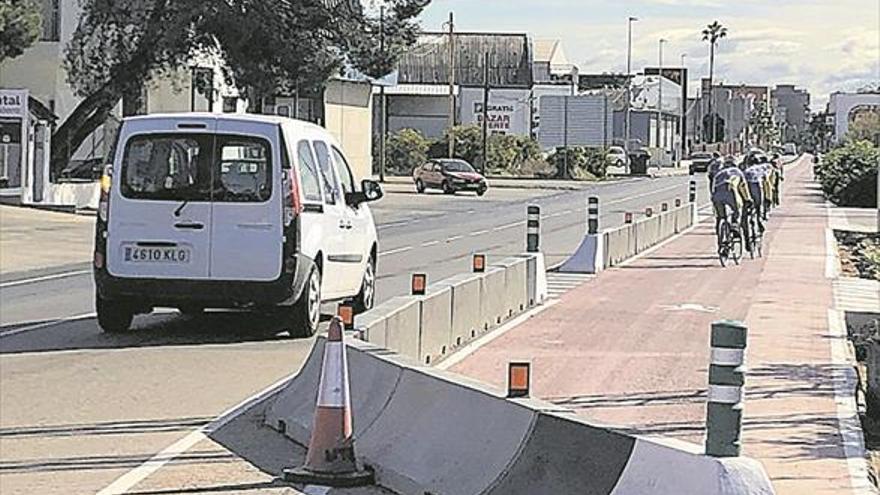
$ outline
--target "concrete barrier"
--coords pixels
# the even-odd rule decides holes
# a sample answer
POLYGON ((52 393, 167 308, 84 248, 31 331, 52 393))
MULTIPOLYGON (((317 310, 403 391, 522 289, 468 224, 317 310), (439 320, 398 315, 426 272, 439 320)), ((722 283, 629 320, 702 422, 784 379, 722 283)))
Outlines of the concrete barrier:
POLYGON ((417 360, 421 354, 420 317, 419 296, 398 296, 379 306, 382 312, 379 314, 385 317, 384 334, 384 347, 417 360))
POLYGON ((450 346, 454 348, 460 347, 475 337, 482 331, 483 325, 481 310, 481 292, 482 278, 480 274, 469 273, 455 276, 438 282, 438 284, 448 286, 452 290, 451 313, 450 346))
MULTIPOLYGON (((624 495, 646 494, 769 495, 774 492, 760 463, 742 457, 718 459, 698 454, 698 446, 674 442, 661 442, 628 435, 612 427, 596 425, 554 405, 535 400, 505 399, 500 393, 480 383, 453 374, 419 366, 395 354, 363 342, 350 341, 349 356, 354 434, 361 460, 375 471, 378 484, 403 495, 480 494, 506 495, 586 493, 624 495)), ((264 421, 302 445, 308 442, 318 384, 324 339, 320 338, 300 373, 272 399, 264 421)))
POLYGON ((501 296, 502 300, 502 321, 512 318, 515 315, 525 311, 528 305, 527 259, 520 257, 505 258, 490 265, 504 269, 504 292, 501 294, 496 293, 496 297, 501 296))
POLYGON ((542 253, 531 253, 519 256, 526 259, 527 267, 527 307, 531 307, 542 304, 546 300, 548 293, 545 259, 542 253))
POLYGON ((453 310, 452 287, 441 283, 429 286, 425 295, 418 297, 419 311, 419 347, 418 360, 423 363, 430 364, 440 359, 450 351, 452 339, 452 316, 453 310))
POLYGON ((498 325, 504 320, 507 306, 500 295, 505 293, 505 269, 497 266, 489 266, 480 279, 481 283, 480 288, 480 297, 481 331, 484 332, 498 325))

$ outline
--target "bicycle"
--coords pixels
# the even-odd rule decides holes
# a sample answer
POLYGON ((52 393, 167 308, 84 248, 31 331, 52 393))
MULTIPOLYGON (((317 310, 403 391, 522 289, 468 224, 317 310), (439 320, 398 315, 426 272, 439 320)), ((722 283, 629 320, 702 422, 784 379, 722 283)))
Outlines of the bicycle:
POLYGON ((753 204, 747 208, 745 213, 744 232, 747 242, 747 246, 751 259, 755 259, 756 255, 760 259, 762 256, 764 227, 760 221, 759 213, 753 204))
POLYGON ((717 243, 718 247, 717 252, 722 267, 726 267, 729 260, 733 260, 738 266, 743 254, 742 232, 735 223, 730 221, 730 215, 725 212, 725 216, 717 221, 716 228, 717 243))

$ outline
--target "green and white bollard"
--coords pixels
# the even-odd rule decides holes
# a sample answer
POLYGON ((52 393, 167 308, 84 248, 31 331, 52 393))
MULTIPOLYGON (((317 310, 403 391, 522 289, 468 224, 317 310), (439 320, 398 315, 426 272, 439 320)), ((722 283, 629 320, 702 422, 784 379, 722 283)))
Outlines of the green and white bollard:
POLYGON ((709 384, 707 410, 706 454, 715 457, 735 457, 740 455, 744 393, 743 393, 745 369, 744 364, 748 329, 742 322, 722 321, 711 324, 711 360, 709 370, 709 384))

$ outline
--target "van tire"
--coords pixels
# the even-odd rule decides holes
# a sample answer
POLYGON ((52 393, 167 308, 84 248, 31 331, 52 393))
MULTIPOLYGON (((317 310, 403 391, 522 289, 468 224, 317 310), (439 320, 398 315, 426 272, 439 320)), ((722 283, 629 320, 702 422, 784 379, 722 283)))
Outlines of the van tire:
POLYGON ((289 310, 291 323, 291 336, 307 338, 315 334, 318 328, 320 322, 321 290, 321 273, 317 266, 313 266, 306 280, 301 294, 299 298, 289 310))
POLYGON ((105 333, 119 333, 127 331, 130 329, 135 311, 131 306, 123 303, 112 301, 108 301, 96 295, 96 309, 98 324, 105 333))
POLYGON ((365 268, 364 276, 362 280, 360 291, 353 301, 354 314, 361 314, 373 308, 375 303, 376 277, 376 260, 374 255, 371 255, 365 268))

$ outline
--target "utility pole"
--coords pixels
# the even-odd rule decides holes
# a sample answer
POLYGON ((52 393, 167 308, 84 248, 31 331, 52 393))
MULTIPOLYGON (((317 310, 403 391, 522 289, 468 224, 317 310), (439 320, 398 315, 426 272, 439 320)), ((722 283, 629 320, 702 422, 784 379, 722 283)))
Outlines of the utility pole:
MULTIPOLYGON (((682 112, 679 125, 680 127, 679 137, 680 135, 679 154, 679 166, 687 151, 687 146, 686 141, 687 135, 687 131, 686 127, 687 123, 687 109, 688 97, 687 93, 683 93, 682 112)), ((683 53, 681 56, 681 81, 683 88, 687 81, 687 75, 686 60, 687 54, 683 53)))
POLYGON ((564 156, 564 173, 562 178, 566 179, 570 178, 569 165, 568 133, 568 103, 570 97, 567 95, 563 97, 564 99, 564 134, 563 138, 564 156))
POLYGON ((481 172, 485 175, 487 166, 488 122, 489 92, 490 90, 490 83, 489 78, 490 74, 489 67, 490 55, 488 51, 484 55, 484 83, 482 129, 482 157, 481 172))
MULTIPOLYGON (((385 182, 386 158, 387 118, 387 103, 385 91, 384 81, 380 86, 380 159, 379 182, 385 182)), ((385 54, 385 28, 384 5, 380 5, 380 52, 383 57, 385 54)))
POLYGON ((454 158, 455 140, 454 132, 455 118, 455 96, 454 92, 455 86, 455 52, 454 29, 454 14, 450 11, 448 24, 449 30, 449 38, 448 42, 449 48, 448 60, 449 68, 449 107, 448 130, 449 139, 448 148, 448 152, 449 158, 454 158))
POLYGON ((666 40, 661 38, 659 41, 659 70, 658 87, 657 130, 657 142, 661 152, 661 166, 663 161, 662 157, 665 152, 666 148, 664 140, 666 133, 662 132, 664 127, 663 116, 663 46, 666 40))
POLYGON ((631 135, 631 112, 632 90, 632 23, 639 20, 635 17, 628 17, 628 24, 627 53, 626 95, 625 118, 624 126, 625 133, 624 149, 627 156, 626 164, 626 168, 629 169, 629 151, 631 135))

